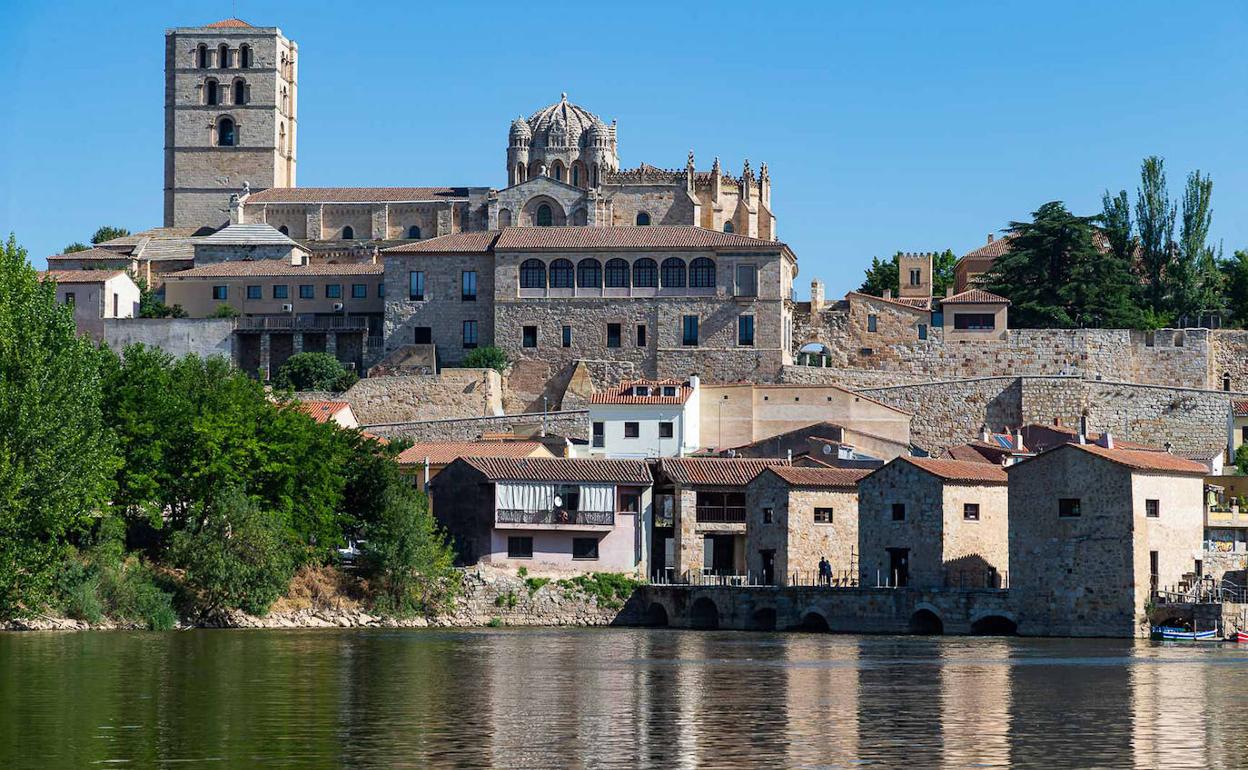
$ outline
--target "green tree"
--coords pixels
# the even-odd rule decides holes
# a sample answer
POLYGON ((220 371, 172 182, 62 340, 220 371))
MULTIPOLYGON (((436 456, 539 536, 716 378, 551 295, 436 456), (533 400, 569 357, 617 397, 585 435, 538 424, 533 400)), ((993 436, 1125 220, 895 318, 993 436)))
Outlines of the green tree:
POLYGON ((88 249, 92 248, 80 242, 73 242, 64 247, 62 254, 68 254, 75 253, 90 250, 88 249))
POLYGON ((492 346, 484 346, 470 351, 464 358, 462 366, 466 368, 488 368, 497 370, 501 373, 505 371, 508 365, 508 359, 506 353, 499 348, 492 346))
POLYGON ((1169 309, 1166 277, 1174 256, 1174 233, 1177 209, 1169 197, 1164 169, 1164 160, 1156 155, 1144 159, 1141 168, 1141 185, 1137 192, 1136 217, 1139 250, 1148 307, 1156 315, 1165 314, 1169 309))
POLYGON ((65 554, 67 537, 82 528, 92 517, 107 515, 116 458, 100 409, 101 387, 98 356, 92 344, 77 335, 71 309, 57 303, 54 283, 40 281, 12 234, 0 253, 0 617, 10 616, 21 607, 32 607, 47 599, 55 567, 65 554))
POLYGON ((1224 300, 1230 315, 1230 322, 1241 327, 1248 326, 1248 251, 1238 250, 1231 257, 1219 262, 1219 268, 1222 274, 1224 290, 1224 300))
POLYGON ((1217 267, 1218 255, 1207 242, 1212 218, 1211 202, 1212 179, 1197 172, 1189 174, 1183 195, 1180 233, 1171 283, 1173 313, 1190 324, 1198 322, 1202 313, 1217 312, 1223 308, 1222 276, 1217 267))
POLYGON ((179 305, 167 306, 155 291, 151 290, 147 280, 141 276, 136 276, 132 272, 130 276, 140 290, 139 318, 186 318, 188 313, 179 305))
POLYGON ((861 293, 880 297, 886 289, 895 291, 899 285, 899 277, 897 257, 895 254, 894 257, 886 261, 873 256, 871 266, 867 269, 863 283, 857 290, 861 293))
POLYGON ((1103 209, 1099 220, 1102 230, 1110 245, 1111 252, 1121 260, 1128 264, 1133 264, 1138 244, 1134 235, 1129 197, 1125 189, 1112 196, 1107 190, 1103 195, 1103 209))
POLYGON ((378 516, 364 527, 363 565, 380 610, 400 615, 414 612, 431 613, 443 608, 454 592, 456 585, 452 550, 429 510, 426 495, 401 484, 391 484, 385 489, 378 516))
POLYGON ((953 286, 955 281, 954 271, 957 260, 956 254, 949 248, 941 252, 933 252, 933 295, 939 297, 943 297, 949 287, 953 286))
POLYGON ((239 317, 242 314, 237 309, 230 305, 226 304, 219 304, 217 307, 208 317, 222 319, 231 319, 239 317))
POLYGON ((102 226, 95 231, 91 238, 92 245, 98 245, 107 241, 131 235, 127 228, 108 226, 102 226))
POLYGON ((351 373, 332 355, 322 352, 304 352, 292 356, 282 364, 273 380, 274 387, 299 391, 310 390, 346 390, 338 386, 352 379, 347 377, 351 373))

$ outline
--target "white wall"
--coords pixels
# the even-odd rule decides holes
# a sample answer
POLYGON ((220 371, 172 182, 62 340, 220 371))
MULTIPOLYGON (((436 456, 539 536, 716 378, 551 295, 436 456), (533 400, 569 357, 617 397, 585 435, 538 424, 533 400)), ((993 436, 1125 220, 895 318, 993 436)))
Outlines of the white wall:
POLYGON ((657 457, 674 457, 690 452, 697 447, 697 435, 689 436, 689 421, 685 418, 689 413, 689 402, 682 406, 678 405, 590 405, 590 423, 600 422, 604 424, 604 448, 589 447, 591 455, 616 459, 641 459, 657 457), (659 438, 659 426, 660 422, 673 422, 672 438, 659 438), (636 438, 625 438, 625 422, 638 422, 639 434, 636 438))

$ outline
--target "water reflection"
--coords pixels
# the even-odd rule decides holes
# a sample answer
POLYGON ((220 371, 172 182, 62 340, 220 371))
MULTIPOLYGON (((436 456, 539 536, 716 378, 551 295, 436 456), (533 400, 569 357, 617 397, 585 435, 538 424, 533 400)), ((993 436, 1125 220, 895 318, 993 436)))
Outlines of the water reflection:
POLYGON ((1248 653, 1230 646, 1198 648, 1123 641, 873 637, 613 629, 599 630, 212 632, 0 635, 0 767, 86 767, 105 762, 133 766, 420 768, 789 767, 1240 767, 1248 765, 1248 653))

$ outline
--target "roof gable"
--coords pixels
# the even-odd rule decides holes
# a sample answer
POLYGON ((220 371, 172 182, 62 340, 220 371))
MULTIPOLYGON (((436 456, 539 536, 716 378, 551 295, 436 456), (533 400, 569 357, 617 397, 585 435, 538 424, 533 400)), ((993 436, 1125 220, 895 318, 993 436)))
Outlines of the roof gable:
POLYGON ((660 472, 680 484, 706 486, 744 486, 769 467, 775 465, 788 465, 788 460, 773 458, 731 458, 685 457, 683 458, 665 458, 660 461, 660 472))
POLYGON ((772 466, 766 469, 762 475, 773 475, 791 486, 800 486, 851 489, 856 489, 860 480, 868 475, 869 471, 862 469, 827 467, 772 466))
POLYGON ((627 484, 650 485, 653 480, 647 463, 643 461, 578 458, 529 457, 521 458, 491 457, 461 457, 455 463, 464 463, 483 474, 488 481, 512 481, 627 484))

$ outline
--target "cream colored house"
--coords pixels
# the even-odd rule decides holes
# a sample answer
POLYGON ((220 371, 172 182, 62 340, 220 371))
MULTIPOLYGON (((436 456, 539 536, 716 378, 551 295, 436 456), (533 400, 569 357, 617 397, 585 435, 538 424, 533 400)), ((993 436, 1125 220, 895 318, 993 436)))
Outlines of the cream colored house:
POLYGON ((941 301, 943 316, 943 332, 945 341, 970 340, 1003 340, 1007 337, 1009 300, 981 289, 970 289, 961 293, 947 297, 941 301))
POLYGON ((222 305, 228 305, 244 316, 331 314, 343 316, 370 315, 379 317, 384 309, 383 268, 381 264, 362 263, 330 264, 293 264, 285 258, 252 261, 228 261, 218 262, 167 275, 165 284, 166 304, 181 306, 191 318, 209 317, 222 305))
POLYGON ((73 305, 76 324, 95 324, 101 319, 132 318, 139 314, 140 290, 126 272, 120 270, 51 270, 40 273, 41 279, 54 281, 57 286, 57 303, 73 305))

